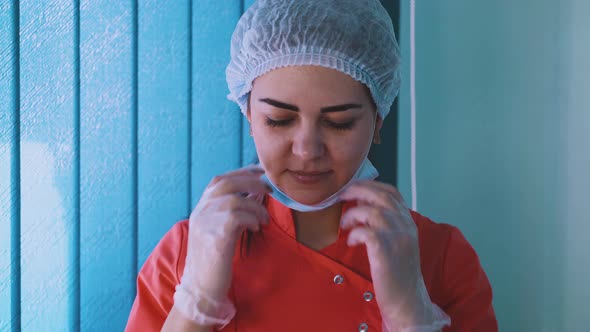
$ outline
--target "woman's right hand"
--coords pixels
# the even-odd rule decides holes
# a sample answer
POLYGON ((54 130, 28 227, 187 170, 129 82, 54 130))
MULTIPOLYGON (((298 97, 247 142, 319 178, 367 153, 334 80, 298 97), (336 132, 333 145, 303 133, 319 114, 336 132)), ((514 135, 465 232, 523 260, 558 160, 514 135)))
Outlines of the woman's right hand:
MULTIPOLYGON (((227 293, 231 283, 232 263, 237 241, 242 232, 246 229, 253 231, 259 231, 260 225, 269 223, 269 216, 264 206, 253 198, 248 196, 261 195, 271 192, 270 187, 260 179, 265 170, 257 166, 249 166, 216 177, 209 183, 197 205, 190 216, 187 255, 180 287, 186 292, 197 297, 201 296, 212 302, 222 303, 227 300, 227 293)), ((175 295, 175 306, 185 313, 193 310, 183 310, 182 306, 189 306, 178 301, 175 295)))

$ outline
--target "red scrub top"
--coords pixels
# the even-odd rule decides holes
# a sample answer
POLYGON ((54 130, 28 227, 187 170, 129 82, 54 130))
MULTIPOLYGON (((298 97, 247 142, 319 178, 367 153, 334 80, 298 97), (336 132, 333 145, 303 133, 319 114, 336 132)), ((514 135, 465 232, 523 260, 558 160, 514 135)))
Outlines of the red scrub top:
MULTIPOLYGON (((235 316, 223 331, 358 331, 361 324, 366 324, 369 331, 381 331, 381 319, 371 280, 369 263, 364 245, 348 247, 346 243, 349 230, 340 232, 336 242, 317 252, 296 241, 295 229, 291 210, 269 196, 265 203, 271 219, 270 223, 251 239, 247 253, 244 243, 236 248, 233 264, 232 285, 228 295, 238 310, 235 316)), ((452 323, 443 331, 497 331, 498 327, 492 304, 492 289, 475 251, 456 227, 437 223, 411 210, 418 232, 422 274, 431 299, 451 317, 452 323)), ((165 235, 142 267, 137 279, 137 293, 126 328, 126 332, 143 332, 160 331, 173 304, 173 294, 183 272, 187 248, 188 219, 178 223, 165 235)), ((345 203, 342 213, 354 204, 345 203)))

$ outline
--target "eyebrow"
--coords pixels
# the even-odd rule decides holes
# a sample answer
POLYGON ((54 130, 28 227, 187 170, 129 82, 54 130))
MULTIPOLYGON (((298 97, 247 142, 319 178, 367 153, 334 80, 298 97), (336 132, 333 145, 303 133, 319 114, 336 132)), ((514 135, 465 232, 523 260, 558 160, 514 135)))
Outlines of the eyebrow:
MULTIPOLYGON (((350 103, 346 104, 338 105, 321 108, 321 113, 328 113, 345 111, 350 109, 359 108, 363 106, 359 104, 350 103)), ((258 100, 275 107, 292 111, 297 112, 300 110, 297 106, 289 104, 283 102, 268 98, 263 98, 258 100)))

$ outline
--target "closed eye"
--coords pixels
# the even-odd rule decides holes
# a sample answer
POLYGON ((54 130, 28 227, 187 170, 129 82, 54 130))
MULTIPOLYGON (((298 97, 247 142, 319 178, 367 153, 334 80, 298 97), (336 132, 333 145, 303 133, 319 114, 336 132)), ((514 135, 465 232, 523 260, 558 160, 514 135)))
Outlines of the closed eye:
MULTIPOLYGON (((355 120, 344 122, 337 122, 331 121, 327 119, 323 119, 323 123, 326 127, 337 130, 348 130, 352 129, 355 123, 355 120)), ((277 120, 266 117, 265 124, 270 127, 284 127, 290 125, 295 119, 287 119, 277 120)))
POLYGON ((275 120, 268 117, 266 117, 265 122, 267 126, 272 127, 280 127, 289 125, 293 120, 294 119, 275 120))
POLYGON ((325 125, 333 129, 340 130, 349 130, 353 128, 355 121, 353 120, 345 122, 337 122, 326 120, 324 120, 325 125))

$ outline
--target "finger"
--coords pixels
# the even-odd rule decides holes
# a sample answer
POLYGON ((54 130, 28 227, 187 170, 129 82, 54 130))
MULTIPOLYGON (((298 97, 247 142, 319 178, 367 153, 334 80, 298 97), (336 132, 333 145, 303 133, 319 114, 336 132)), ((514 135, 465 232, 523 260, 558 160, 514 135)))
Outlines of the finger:
POLYGON ((370 186, 374 186, 383 190, 390 192, 398 201, 403 202, 404 202, 403 196, 401 194, 398 189, 394 186, 390 184, 382 182, 371 180, 367 181, 370 186))
POLYGON ((211 213, 235 210, 239 210, 255 214, 263 224, 267 224, 270 218, 266 208, 260 203, 255 200, 243 197, 239 195, 231 194, 226 195, 208 200, 204 205, 201 210, 204 213, 211 213))
POLYGON ((404 204, 400 202, 401 196, 396 190, 391 190, 392 186, 386 187, 381 183, 374 181, 369 182, 367 181, 360 181, 354 183, 345 190, 339 197, 343 200, 353 200, 390 209, 396 209, 404 204))
POLYGON ((365 185, 386 191, 390 193, 399 200, 403 201, 403 198, 401 194, 398 189, 394 186, 388 183, 378 181, 374 180, 359 180, 352 184, 358 183, 360 185, 365 185))
POLYGON ((255 214, 241 210, 234 210, 226 214, 226 223, 224 229, 225 233, 235 235, 237 231, 241 231, 244 229, 249 229, 256 232, 260 229, 260 220, 255 214))
POLYGON ((392 185, 387 183, 374 180, 371 180, 368 179, 364 180, 359 180, 355 181, 352 185, 358 184, 359 185, 366 185, 371 186, 393 193, 399 193, 399 192, 396 187, 392 185))
POLYGON ((374 231, 368 228, 364 227, 357 227, 350 232, 348 236, 347 243, 348 246, 355 246, 360 244, 364 244, 367 246, 367 250, 373 244, 377 242, 377 237, 374 231))
POLYGON ((265 171, 261 166, 255 165, 249 165, 244 167, 216 176, 210 181, 209 186, 214 185, 221 180, 225 178, 237 176, 247 176, 260 177, 265 171))
POLYGON ((348 209, 341 219, 341 227, 344 229, 349 229, 358 226, 366 226, 372 228, 381 228, 385 227, 390 223, 389 220, 393 217, 388 211, 379 207, 362 205, 348 209))
POLYGON ((245 230, 249 230, 256 233, 260 230, 261 224, 259 218, 255 215, 248 212, 235 210, 235 211, 212 214, 210 221, 213 223, 217 223, 219 225, 210 225, 210 227, 214 229, 213 233, 215 237, 214 244, 219 252, 226 252, 228 244, 231 248, 235 248, 236 242, 240 234, 245 230))
POLYGON ((205 194, 209 197, 214 198, 229 194, 241 194, 246 193, 256 195, 263 195, 272 192, 271 187, 262 180, 260 176, 244 175, 236 175, 229 177, 223 177, 217 180, 215 184, 205 190, 205 194))
POLYGON ((266 171, 260 166, 258 165, 249 165, 244 167, 227 172, 221 175, 221 176, 225 177, 229 177, 238 175, 260 175, 266 171))

